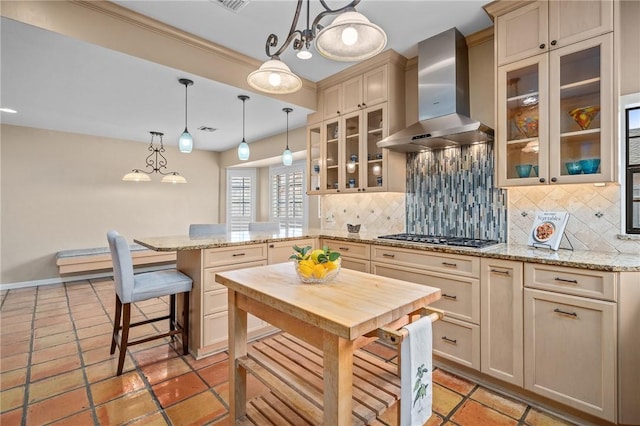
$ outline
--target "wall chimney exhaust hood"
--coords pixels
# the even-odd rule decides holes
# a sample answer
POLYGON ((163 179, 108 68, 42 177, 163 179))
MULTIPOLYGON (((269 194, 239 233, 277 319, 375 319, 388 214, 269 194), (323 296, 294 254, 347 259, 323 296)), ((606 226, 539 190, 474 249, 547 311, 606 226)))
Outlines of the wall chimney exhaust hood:
POLYGON ((493 141, 494 133, 493 129, 469 117, 469 109, 468 56, 466 42, 461 33, 455 27, 419 43, 418 70, 418 83, 419 121, 407 128, 385 138, 377 143, 378 147, 405 152, 413 152, 493 141))

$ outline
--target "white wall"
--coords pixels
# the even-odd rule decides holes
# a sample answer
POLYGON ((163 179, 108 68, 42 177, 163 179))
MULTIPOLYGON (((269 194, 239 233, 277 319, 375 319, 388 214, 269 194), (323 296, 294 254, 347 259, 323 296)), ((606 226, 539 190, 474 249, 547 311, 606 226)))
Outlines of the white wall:
POLYGON ((181 154, 176 147, 165 147, 169 170, 180 172, 189 182, 184 185, 162 184, 158 175, 152 176, 152 182, 144 183, 122 182, 122 175, 134 168, 143 168, 149 144, 14 126, 2 125, 0 129, 1 142, 0 147, 2 195, 1 226, 2 267, 0 281, 4 284, 58 277, 54 254, 61 250, 107 246, 106 233, 109 229, 116 229, 130 240, 136 237, 185 234, 191 222, 218 222, 219 153, 195 150, 190 154, 181 154))

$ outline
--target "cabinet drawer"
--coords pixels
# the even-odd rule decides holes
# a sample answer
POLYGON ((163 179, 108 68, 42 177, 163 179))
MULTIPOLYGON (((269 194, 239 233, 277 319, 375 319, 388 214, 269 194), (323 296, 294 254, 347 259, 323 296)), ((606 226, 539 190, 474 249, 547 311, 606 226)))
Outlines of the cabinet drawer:
POLYGON ((311 238, 302 239, 283 241, 273 242, 268 244, 268 264, 280 263, 289 261, 289 257, 294 253, 293 246, 304 247, 308 246, 315 247, 315 239, 311 238))
POLYGON ((340 241, 323 239, 322 242, 322 246, 328 246, 332 250, 340 252, 342 256, 343 255, 347 257, 368 260, 370 259, 370 245, 362 243, 357 243, 340 241))
POLYGON ((441 289, 441 299, 431 304, 433 307, 444 310, 447 317, 452 317, 480 324, 480 287, 479 280, 471 278, 459 277, 416 269, 378 263, 373 263, 373 274, 403 280, 434 287, 441 289))
POLYGON ((205 293, 203 299, 203 314, 206 315, 212 314, 223 311, 227 311, 228 307, 227 289, 223 286, 224 287, 217 290, 211 291, 205 293))
POLYGON ((210 291, 222 289, 226 287, 220 284, 215 281, 215 273, 221 272, 252 267, 264 266, 268 263, 265 259, 260 261, 248 262, 228 265, 220 267, 208 268, 204 270, 204 283, 203 290, 205 293, 210 291))
POLYGON ((266 259, 267 257, 267 248, 266 244, 254 244, 248 245, 208 249, 204 250, 204 267, 210 267, 241 263, 266 259))
POLYGON ((350 257, 341 256, 341 267, 352 270, 368 273, 370 272, 370 261, 368 260, 350 258, 350 257))
MULTIPOLYGON (((214 314, 205 316, 203 323, 203 346, 208 346, 216 344, 224 343, 226 347, 228 337, 228 311, 224 311, 214 314)), ((264 326, 262 320, 254 316, 249 314, 247 320, 248 325, 247 328, 249 333, 258 330, 264 326)))
POLYGON ((525 263, 524 281, 525 287, 535 288, 593 298, 615 301, 617 300, 617 277, 616 273, 600 271, 596 271, 574 268, 525 263))
POLYGON ((416 250, 397 248, 393 248, 374 245, 371 250, 371 260, 375 261, 391 263, 395 265, 399 265, 432 270, 449 274, 455 274, 479 278, 480 264, 480 258, 476 257, 431 252, 416 250))
POLYGON ((480 330, 479 326, 472 324, 445 317, 444 319, 437 321, 433 323, 433 352, 434 354, 458 363, 477 370, 480 370, 480 330))

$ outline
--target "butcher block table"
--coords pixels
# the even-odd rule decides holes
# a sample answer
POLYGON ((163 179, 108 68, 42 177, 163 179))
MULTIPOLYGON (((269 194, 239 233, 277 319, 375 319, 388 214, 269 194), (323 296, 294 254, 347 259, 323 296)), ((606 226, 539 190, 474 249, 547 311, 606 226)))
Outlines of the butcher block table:
POLYGON ((291 263, 281 263, 267 266, 216 273, 216 281, 228 288, 229 313, 230 417, 237 423, 241 423, 246 419, 247 369, 254 373, 261 368, 247 357, 247 312, 252 314, 319 349, 323 354, 323 391, 322 425, 352 425, 352 388, 353 354, 367 334, 371 333, 431 304, 440 298, 440 289, 346 269, 342 269, 334 282, 322 284, 303 284, 298 278, 291 263))

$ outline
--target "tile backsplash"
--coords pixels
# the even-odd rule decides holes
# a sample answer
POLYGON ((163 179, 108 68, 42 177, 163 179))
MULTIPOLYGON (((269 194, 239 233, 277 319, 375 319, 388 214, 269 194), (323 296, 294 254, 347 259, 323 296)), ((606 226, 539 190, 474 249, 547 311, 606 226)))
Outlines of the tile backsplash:
MULTIPOLYGON (((600 188, 590 184, 580 184, 578 185, 549 185, 530 187, 517 187, 508 189, 508 201, 509 243, 526 244, 536 211, 568 211, 570 216, 565 233, 575 249, 611 252, 640 253, 640 241, 617 239, 621 226, 621 186, 610 184, 600 188)), ((569 245, 564 238, 560 246, 568 249, 569 245)))
POLYGON ((400 233, 405 232, 405 214, 406 210, 404 193, 390 193, 346 194, 326 195, 321 198, 321 218, 323 230, 347 230, 347 224, 361 224, 360 232, 368 232, 381 234, 400 233))
POLYGON ((407 232, 435 235, 454 236, 487 239, 495 239, 506 243, 507 237, 507 210, 506 191, 494 186, 494 146, 490 143, 484 143, 439 150, 407 154, 407 232))

